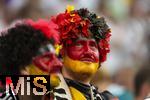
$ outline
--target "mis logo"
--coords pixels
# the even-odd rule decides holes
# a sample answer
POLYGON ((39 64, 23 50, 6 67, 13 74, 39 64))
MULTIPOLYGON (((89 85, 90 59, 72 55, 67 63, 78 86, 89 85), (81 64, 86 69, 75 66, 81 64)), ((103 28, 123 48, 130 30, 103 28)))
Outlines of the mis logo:
POLYGON ((48 75, 23 75, 17 76, 19 75, 6 76, 2 75, 1 74, 0 79, 2 81, 4 88, 5 86, 5 91, 9 91, 9 89, 12 89, 13 90, 15 94, 13 95, 32 95, 30 94, 35 95, 42 95, 46 94, 46 92, 50 91, 50 76, 48 75))

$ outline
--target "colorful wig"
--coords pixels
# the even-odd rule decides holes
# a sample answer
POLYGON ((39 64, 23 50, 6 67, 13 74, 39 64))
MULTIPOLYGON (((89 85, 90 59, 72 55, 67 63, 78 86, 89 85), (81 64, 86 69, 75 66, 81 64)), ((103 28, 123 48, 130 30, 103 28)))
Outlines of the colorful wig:
POLYGON ((23 68, 32 62, 32 58, 36 56, 41 46, 48 44, 49 42, 54 43, 58 43, 59 39, 59 35, 55 32, 53 32, 55 29, 54 25, 52 22, 50 23, 47 21, 42 19, 36 22, 29 20, 22 21, 22 23, 17 23, 12 27, 8 28, 7 31, 2 32, 0 38, 0 74, 12 75, 16 74, 20 74, 21 69, 25 69, 23 68), (52 26, 53 24, 53 27, 50 26, 52 26))
POLYGON ((70 44, 78 39, 80 36, 85 37, 91 37, 95 39, 97 41, 99 49, 100 58, 100 62, 104 62, 106 60, 107 52, 108 54, 110 50, 109 45, 109 39, 111 35, 111 31, 107 24, 106 23, 105 19, 102 17, 97 16, 95 13, 92 13, 87 10, 87 9, 81 8, 83 9, 76 10, 72 10, 72 11, 69 9, 66 10, 65 13, 61 13, 57 15, 58 16, 52 18, 53 21, 57 24, 58 24, 59 28, 60 35, 61 39, 60 39, 62 46, 70 44))

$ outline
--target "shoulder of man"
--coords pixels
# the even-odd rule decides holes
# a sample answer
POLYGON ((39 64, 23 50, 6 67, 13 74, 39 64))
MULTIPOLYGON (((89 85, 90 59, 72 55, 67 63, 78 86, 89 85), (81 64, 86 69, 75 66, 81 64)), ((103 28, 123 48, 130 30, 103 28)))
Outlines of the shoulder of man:
POLYGON ((107 90, 102 92, 99 92, 97 87, 96 87, 92 85, 92 87, 94 94, 98 100, 100 100, 98 98, 102 99, 103 100, 120 100, 108 91, 107 90))

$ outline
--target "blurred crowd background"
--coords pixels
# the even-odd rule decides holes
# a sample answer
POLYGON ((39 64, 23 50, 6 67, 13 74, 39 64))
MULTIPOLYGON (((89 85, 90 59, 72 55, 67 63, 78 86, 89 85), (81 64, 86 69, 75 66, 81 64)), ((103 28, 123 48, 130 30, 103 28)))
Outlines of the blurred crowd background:
MULTIPOLYGON (((100 91, 107 90, 111 91, 114 95, 118 96, 120 100, 133 100, 140 95, 144 95, 145 91, 150 92, 150 34, 150 0, 0 0, 0 30, 2 30, 18 19, 31 18, 34 20, 41 18, 46 18, 47 20, 51 16, 59 13, 64 12, 67 5, 74 5, 76 10, 83 7, 87 8, 91 11, 96 13, 101 16, 104 16, 112 30, 111 45, 111 51, 106 62, 102 64, 101 68, 93 79, 93 83, 98 87, 100 91), (148 83, 147 87, 142 90, 144 86, 145 82, 148 83)), ((141 100, 143 99, 138 99, 141 100)))

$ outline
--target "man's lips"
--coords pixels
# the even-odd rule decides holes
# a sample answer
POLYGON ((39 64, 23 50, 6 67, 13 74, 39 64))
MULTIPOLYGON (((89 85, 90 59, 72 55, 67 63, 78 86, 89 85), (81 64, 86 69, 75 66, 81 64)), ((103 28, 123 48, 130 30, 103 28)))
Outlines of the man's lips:
POLYGON ((94 56, 92 55, 85 55, 81 57, 80 61, 89 62, 96 62, 96 60, 94 56))
POLYGON ((81 59, 80 60, 80 61, 87 62, 95 62, 93 59, 89 58, 83 58, 81 59))

